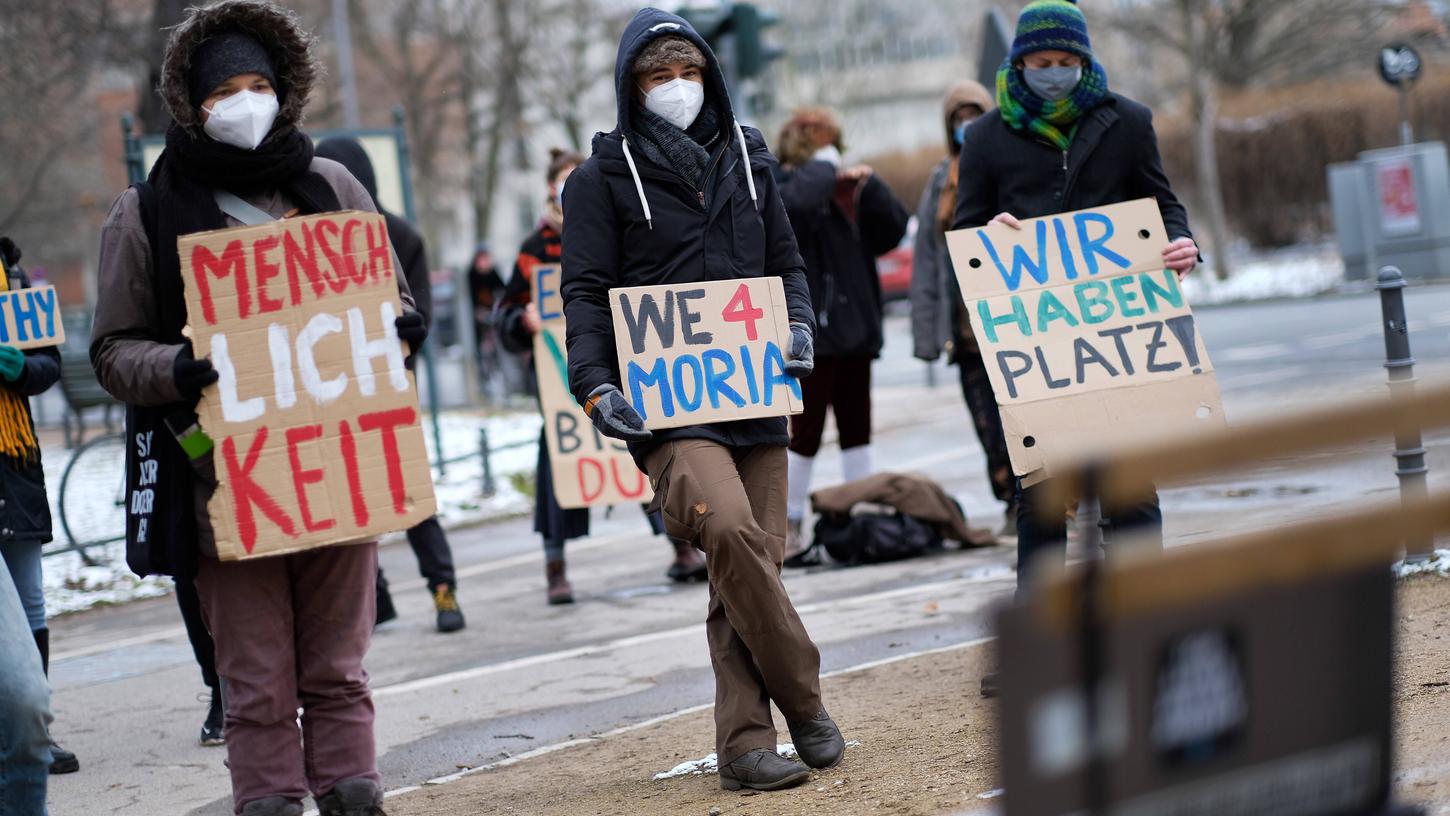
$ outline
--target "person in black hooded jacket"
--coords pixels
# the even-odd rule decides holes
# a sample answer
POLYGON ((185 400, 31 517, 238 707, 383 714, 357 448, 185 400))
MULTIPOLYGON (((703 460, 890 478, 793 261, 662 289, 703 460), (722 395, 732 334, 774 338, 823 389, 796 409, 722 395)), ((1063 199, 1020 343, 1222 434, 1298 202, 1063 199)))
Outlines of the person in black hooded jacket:
MULTIPOLYGON (((378 200, 376 173, 362 143, 351 137, 330 138, 316 146, 316 156, 339 162, 362 184, 385 219, 390 241, 400 261, 418 313, 422 315, 426 326, 431 327, 432 308, 430 270, 423 238, 407 219, 383 208, 378 200)), ((453 558, 447 537, 436 516, 430 518, 407 530, 407 537, 435 605, 437 631, 447 633, 463 629, 466 622, 456 597, 457 581, 453 558)), ((376 620, 380 624, 397 616, 383 571, 379 567, 376 580, 377 609, 376 620)))
POLYGON ((844 478, 848 483, 871 475, 871 368, 883 345, 881 285, 875 259, 896 247, 906 232, 910 214, 868 165, 842 166, 842 130, 833 112, 823 108, 801 108, 783 127, 778 146, 782 163, 780 190, 804 260, 817 321, 816 369, 803 382, 804 412, 792 418, 788 463, 788 500, 789 538, 786 565, 799 567, 813 562, 802 547, 801 530, 815 459, 820 447, 828 409, 835 413, 844 478))
POLYGON ((631 453, 649 475, 670 536, 688 541, 705 552, 711 593, 706 628, 716 680, 716 742, 722 788, 772 790, 805 782, 810 769, 778 755, 770 702, 783 712, 801 759, 815 768, 837 764, 845 750, 840 731, 822 708, 818 653, 779 579, 787 531, 784 505, 786 425, 784 417, 692 426, 651 433, 621 392, 609 297, 610 288, 777 276, 782 279, 792 326, 787 372, 798 377, 810 373, 814 322, 803 263, 773 175, 776 164, 759 133, 736 123, 722 71, 707 43, 683 18, 649 7, 632 18, 621 39, 616 62, 617 129, 594 137, 592 157, 571 174, 565 191, 562 282, 571 391, 602 434, 629 442, 631 453))

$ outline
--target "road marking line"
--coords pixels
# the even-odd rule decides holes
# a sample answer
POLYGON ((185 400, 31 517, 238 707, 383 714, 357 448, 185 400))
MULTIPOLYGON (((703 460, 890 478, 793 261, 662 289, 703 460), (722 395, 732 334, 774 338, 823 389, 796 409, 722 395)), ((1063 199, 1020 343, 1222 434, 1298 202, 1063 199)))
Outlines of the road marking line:
POLYGON ((1263 344, 1232 348, 1213 353, 1213 357, 1222 362, 1244 362, 1261 360, 1292 355, 1293 349, 1285 343, 1267 343, 1263 344))
MULTIPOLYGON (((52 662, 58 664, 63 661, 126 648, 183 637, 187 634, 183 626, 174 626, 118 640, 110 640, 52 654, 52 662)), ((460 578, 473 577, 516 567, 543 563, 542 549, 472 565, 457 571, 460 578)), ((975 446, 964 446, 898 463, 892 469, 901 471, 922 469, 961 457, 976 450, 975 446)), ((639 534, 622 533, 585 539, 568 545, 570 552, 576 553, 637 541, 639 534)), ((400 592, 424 587, 422 578, 394 583, 393 588, 400 592)), ((828 480, 821 483, 821 488, 839 485, 841 480, 828 480)))
MULTIPOLYGON (((422 691, 445 685, 468 682, 491 675, 625 649, 702 632, 705 624, 701 622, 660 631, 628 636, 601 643, 589 644, 415 679, 374 688, 371 694, 377 699, 422 691)), ((797 614, 804 615, 859 605, 878 603, 935 591, 946 591, 960 587, 1007 579, 1012 574, 1010 569, 1003 568, 965 577, 917 584, 865 595, 850 596, 798 606, 797 614)))

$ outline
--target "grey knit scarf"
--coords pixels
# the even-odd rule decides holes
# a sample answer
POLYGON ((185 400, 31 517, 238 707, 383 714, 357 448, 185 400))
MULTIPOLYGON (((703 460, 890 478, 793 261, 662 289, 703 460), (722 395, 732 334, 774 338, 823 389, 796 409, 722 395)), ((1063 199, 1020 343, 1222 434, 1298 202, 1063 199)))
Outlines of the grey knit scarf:
POLYGON ((655 165, 672 170, 695 189, 704 190, 704 176, 710 163, 715 144, 720 140, 719 117, 713 106, 706 104, 688 129, 683 131, 641 106, 635 105, 631 113, 630 145, 638 150, 655 165))

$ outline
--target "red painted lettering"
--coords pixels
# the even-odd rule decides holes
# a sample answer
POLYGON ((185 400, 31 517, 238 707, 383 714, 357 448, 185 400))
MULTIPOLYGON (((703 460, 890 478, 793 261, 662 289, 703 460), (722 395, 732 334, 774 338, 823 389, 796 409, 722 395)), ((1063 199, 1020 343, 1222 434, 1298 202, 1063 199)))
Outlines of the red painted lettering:
POLYGON ((640 497, 644 494, 646 483, 645 475, 635 467, 626 465, 627 471, 632 471, 635 477, 635 485, 633 489, 625 487, 625 477, 620 474, 620 459, 616 457, 610 460, 610 467, 614 482, 620 492, 625 498, 632 499, 640 497))
MULTIPOLYGON (((203 317, 208 324, 216 324, 217 320, 208 278, 209 273, 219 279, 232 275, 236 281, 239 294, 245 294, 246 288, 242 282, 245 278, 245 253, 240 240, 234 240, 226 246, 219 260, 208 247, 200 245, 193 248, 191 263, 194 282, 197 288, 202 307, 203 317)), ((248 311, 248 304, 243 300, 240 304, 241 314, 245 317, 248 311)))
POLYGON ((354 435, 347 421, 340 421, 340 445, 345 467, 355 526, 365 527, 370 519, 362 488, 355 440, 354 435))
POLYGON ((223 458, 225 462, 228 483, 231 487, 238 530, 244 548, 249 554, 253 551, 257 538, 257 526, 253 511, 253 504, 289 537, 296 537, 296 529, 292 520, 270 495, 254 481, 251 474, 264 447, 268 429, 262 426, 254 437, 246 455, 244 464, 238 465, 235 437, 225 438, 222 445, 223 458))
POLYGON ((366 234, 368 245, 368 264, 373 281, 378 280, 378 268, 382 269, 382 279, 386 280, 392 277, 392 255, 385 224, 379 223, 370 223, 367 227, 366 234))
POLYGON ((728 322, 744 322, 748 340, 755 342, 758 338, 757 322, 764 317, 764 310, 753 306, 748 285, 742 283, 722 313, 722 319, 728 322))
POLYGON ((594 459, 585 457, 579 459, 577 465, 578 479, 583 500, 587 503, 591 503, 601 496, 605 487, 605 473, 602 463, 594 459))
POLYGON ((366 282, 367 268, 358 263, 358 252, 354 238, 355 232, 363 227, 362 222, 356 219, 349 219, 344 224, 342 233, 343 237, 343 250, 345 254, 343 260, 348 278, 355 284, 361 285, 366 282))
POLYGON ((403 476, 399 449, 395 432, 397 427, 413 424, 417 418, 416 410, 410 406, 391 410, 359 415, 358 422, 360 429, 364 431, 377 430, 381 432, 387 475, 395 512, 399 515, 405 515, 406 487, 403 476))
POLYGON ((316 247, 312 232, 305 222, 299 225, 303 238, 303 245, 299 246, 292 232, 288 231, 283 234, 284 256, 288 274, 292 306, 301 304, 301 283, 303 275, 309 281, 316 296, 320 297, 324 290, 324 284, 317 264, 316 247))
POLYGON ((324 279, 334 293, 340 293, 346 289, 348 282, 344 274, 344 257, 333 246, 329 245, 325 239, 325 233, 331 233, 335 239, 340 239, 341 229, 335 220, 323 220, 316 224, 314 233, 319 247, 327 260, 330 269, 324 272, 324 279))
POLYGON ((258 315, 282 310, 283 305, 282 301, 269 298, 266 291, 267 281, 281 273, 281 265, 267 261, 267 255, 278 248, 280 240, 276 235, 258 239, 253 245, 253 267, 255 271, 255 280, 258 310, 258 315))
POLYGON ((285 435, 290 466, 300 515, 304 528, 310 533, 329 529, 335 526, 336 520, 331 518, 316 520, 312 517, 307 490, 308 485, 323 482, 324 472, 323 468, 302 469, 298 448, 300 444, 322 437, 323 430, 321 424, 289 428, 285 435))

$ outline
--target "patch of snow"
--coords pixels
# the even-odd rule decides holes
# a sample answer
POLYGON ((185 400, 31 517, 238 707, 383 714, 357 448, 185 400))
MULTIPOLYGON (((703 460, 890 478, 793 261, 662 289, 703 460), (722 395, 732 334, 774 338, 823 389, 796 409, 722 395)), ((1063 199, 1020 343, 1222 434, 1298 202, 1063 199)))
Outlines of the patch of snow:
MULTIPOLYGON (((718 759, 716 753, 710 753, 705 757, 681 763, 668 771, 658 773, 653 777, 656 781, 685 776, 704 775, 718 773, 718 759)), ((790 758, 796 757, 797 753, 792 743, 782 743, 777 746, 776 752, 783 757, 790 758)), ((851 740, 844 743, 848 747, 859 747, 862 743, 858 740, 851 740)))
MULTIPOLYGON (((530 511, 534 500, 517 488, 510 476, 535 471, 541 418, 537 411, 523 411, 487 416, 475 411, 460 410, 441 413, 438 421, 444 456, 460 460, 446 465, 442 478, 434 471, 440 521, 446 529, 530 511), (487 430, 495 493, 484 496, 480 430, 487 430)), ((99 604, 114 604, 167 594, 173 588, 170 579, 159 577, 137 578, 126 566, 123 540, 88 548, 88 554, 98 565, 89 567, 75 552, 47 556, 43 562, 47 614, 52 616, 87 609, 99 604)), ((83 542, 123 535, 124 515, 117 505, 124 468, 122 447, 116 445, 90 449, 82 465, 71 474, 70 501, 87 500, 81 510, 71 507, 71 524, 83 542)), ((59 501, 61 477, 74 452, 56 444, 43 447, 43 463, 57 542, 47 549, 68 547, 60 521, 59 501)), ((435 444, 430 416, 425 414, 422 425, 431 461, 437 462, 438 448, 435 444)))
POLYGON ((1296 248, 1238 262, 1228 280, 1218 281, 1211 266, 1203 265, 1186 278, 1182 285, 1189 302, 1195 306, 1212 305, 1282 298, 1310 297, 1335 290, 1344 280, 1345 272, 1342 261, 1334 247, 1321 245, 1308 250, 1296 248))
POLYGON ((1450 549, 1437 549, 1429 559, 1417 562, 1402 561, 1395 564, 1393 568, 1397 577, 1402 579, 1417 575, 1424 575, 1433 574, 1442 577, 1450 577, 1450 549))
POLYGON ((976 798, 984 800, 997 798, 1003 796, 1006 791, 1002 787, 997 789, 994 789, 978 794, 976 798))

